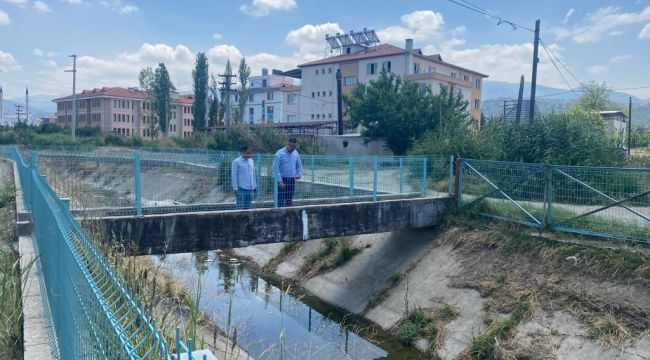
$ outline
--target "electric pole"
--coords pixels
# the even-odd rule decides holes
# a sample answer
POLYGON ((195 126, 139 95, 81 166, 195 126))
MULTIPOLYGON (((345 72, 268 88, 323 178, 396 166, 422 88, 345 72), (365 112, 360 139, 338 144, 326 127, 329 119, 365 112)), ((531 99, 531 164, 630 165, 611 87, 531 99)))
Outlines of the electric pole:
POLYGON ((18 104, 16 104, 15 107, 16 109, 17 123, 20 123, 21 121, 21 115, 24 114, 23 109, 22 111, 23 106, 18 104))
POLYGON ((30 116, 29 107, 29 94, 28 87, 26 87, 25 98, 25 107, 26 123, 29 123, 30 116))
POLYGON ((519 125, 521 118, 521 114, 523 99, 524 83, 525 79, 523 74, 520 79, 520 83, 518 97, 516 108, 516 113, 515 124, 519 125))
POLYGON ((72 72, 73 76, 73 83, 72 110, 71 133, 71 139, 74 144, 76 141, 76 122, 77 118, 76 113, 77 109, 76 86, 76 61, 77 55, 70 55, 73 59, 73 70, 67 70, 64 72, 72 72))
POLYGON ((631 140, 632 120, 632 97, 629 97, 628 120, 628 132, 627 151, 629 157, 631 154, 631 140))
POLYGON ((539 61, 538 55, 539 41, 540 24, 540 20, 538 19, 535 24, 534 48, 533 61, 532 75, 531 82, 531 87, 530 108, 529 121, 532 122, 535 116, 535 95, 536 91, 537 71, 537 65, 539 61))
POLYGON ((222 86, 221 91, 224 97, 225 107, 226 105, 225 114, 225 128, 229 130, 231 123, 231 105, 230 94, 233 90, 231 88, 234 84, 231 79, 237 76, 233 74, 220 74, 218 75, 220 78, 224 78, 224 81, 219 83, 222 86))
POLYGON ((337 91, 337 121, 338 135, 343 135, 343 126, 342 103, 342 77, 341 70, 337 69, 336 75, 337 91))

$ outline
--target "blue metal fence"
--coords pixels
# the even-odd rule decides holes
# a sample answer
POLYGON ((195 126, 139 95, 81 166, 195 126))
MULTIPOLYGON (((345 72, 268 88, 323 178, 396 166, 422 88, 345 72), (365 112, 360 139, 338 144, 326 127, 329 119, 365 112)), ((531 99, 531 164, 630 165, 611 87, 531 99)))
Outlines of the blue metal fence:
POLYGON ((38 157, 36 153, 30 154, 30 163, 26 162, 16 147, 0 147, 0 154, 13 160, 18 170, 26 208, 32 212, 34 244, 43 276, 45 306, 53 358, 66 359, 171 359, 175 357, 169 350, 173 350, 178 354, 181 348, 193 359, 191 338, 186 346, 177 330, 175 349, 170 349, 155 321, 131 288, 109 262, 101 250, 85 232, 71 214, 68 202, 59 198, 43 176, 38 173, 38 157))
POLYGON ((634 240, 650 242, 650 169, 638 168, 617 168, 562 166, 462 159, 459 163, 458 176, 458 207, 490 217, 529 225, 542 229, 548 229, 590 235, 634 240))

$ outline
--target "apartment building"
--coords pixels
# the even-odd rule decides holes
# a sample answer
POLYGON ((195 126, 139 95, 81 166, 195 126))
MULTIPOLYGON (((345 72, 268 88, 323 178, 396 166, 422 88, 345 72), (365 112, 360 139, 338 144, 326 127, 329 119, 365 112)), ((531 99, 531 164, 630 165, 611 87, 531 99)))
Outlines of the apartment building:
POLYGON ((407 39, 403 48, 388 44, 379 44, 372 46, 359 45, 352 42, 341 47, 341 54, 299 65, 302 79, 301 94, 301 109, 312 120, 323 120, 336 119, 336 72, 341 69, 342 79, 342 93, 349 93, 359 84, 365 84, 378 77, 383 69, 405 79, 428 85, 434 93, 440 92, 440 84, 451 86, 469 102, 468 110, 477 123, 480 121, 481 113, 482 84, 487 75, 443 61, 441 55, 424 55, 420 49, 413 49, 413 40, 407 39))
MULTIPOLYGON (((129 137, 132 136, 151 137, 155 118, 151 110, 151 105, 148 101, 147 93, 136 88, 103 87, 83 91, 77 95, 77 126, 97 126, 103 134, 110 132, 129 137)), ((168 137, 187 137, 192 135, 193 131, 192 120, 193 95, 180 95, 173 92, 171 106, 171 116, 169 120, 168 137)), ((70 126, 72 122, 72 95, 52 100, 57 104, 56 123, 62 126, 70 126)))
MULTIPOLYGON (((299 95, 300 97, 300 80, 291 77, 283 76, 281 71, 273 69, 270 75, 267 69, 262 69, 262 75, 249 77, 248 98, 243 116, 244 122, 252 124, 290 122, 297 122, 299 118, 300 108, 299 95)), ((233 106, 237 106, 240 94, 237 94, 234 99, 233 106)))

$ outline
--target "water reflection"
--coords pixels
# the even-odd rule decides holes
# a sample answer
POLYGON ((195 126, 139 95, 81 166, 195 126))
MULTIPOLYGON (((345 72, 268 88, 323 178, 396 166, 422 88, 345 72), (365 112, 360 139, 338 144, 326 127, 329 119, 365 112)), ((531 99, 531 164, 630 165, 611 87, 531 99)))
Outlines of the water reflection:
POLYGON ((323 314, 313 309, 298 298, 262 278, 234 259, 222 258, 221 253, 215 252, 204 253, 167 255, 165 259, 156 256, 154 260, 173 272, 186 284, 190 293, 194 293, 199 274, 201 275, 201 296, 199 304, 202 311, 213 319, 220 327, 225 328, 229 322, 237 329, 238 344, 257 359, 368 359, 387 358, 388 352, 359 335, 349 327, 341 325, 342 314, 323 314))

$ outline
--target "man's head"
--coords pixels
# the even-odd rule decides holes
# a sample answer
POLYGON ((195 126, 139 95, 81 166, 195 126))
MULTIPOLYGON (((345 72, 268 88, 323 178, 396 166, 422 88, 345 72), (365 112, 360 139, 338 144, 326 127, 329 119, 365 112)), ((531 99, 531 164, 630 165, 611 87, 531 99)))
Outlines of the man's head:
POLYGON ((287 151, 291 153, 292 152, 296 149, 297 145, 297 139, 292 137, 293 138, 289 138, 286 147, 287 151))
POLYGON ((245 145, 240 148, 242 157, 246 158, 250 158, 252 154, 252 149, 250 146, 246 145, 245 145))

